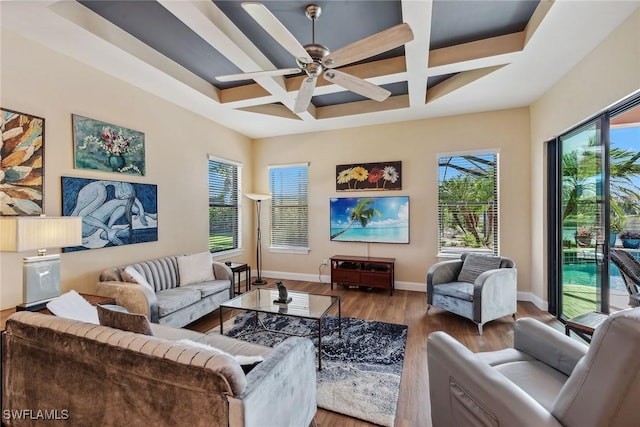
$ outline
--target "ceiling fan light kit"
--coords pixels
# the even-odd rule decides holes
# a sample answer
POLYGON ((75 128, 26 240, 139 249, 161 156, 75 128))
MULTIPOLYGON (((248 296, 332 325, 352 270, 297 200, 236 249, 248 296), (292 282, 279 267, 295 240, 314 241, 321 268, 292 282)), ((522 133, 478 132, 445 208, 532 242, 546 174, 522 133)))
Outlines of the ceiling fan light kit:
POLYGON ((299 68, 278 69, 219 76, 215 79, 226 82, 294 74, 304 71, 307 76, 302 82, 296 98, 293 111, 297 114, 307 111, 318 79, 321 74, 328 81, 367 98, 382 102, 390 96, 391 92, 365 80, 335 69, 385 52, 405 44, 413 40, 413 34, 409 25, 405 23, 394 26, 375 34, 371 35, 332 52, 327 47, 315 42, 315 23, 323 11, 319 5, 311 4, 306 7, 305 14, 312 22, 312 43, 303 46, 275 16, 262 4, 256 2, 243 2, 242 7, 267 33, 294 57, 299 68))

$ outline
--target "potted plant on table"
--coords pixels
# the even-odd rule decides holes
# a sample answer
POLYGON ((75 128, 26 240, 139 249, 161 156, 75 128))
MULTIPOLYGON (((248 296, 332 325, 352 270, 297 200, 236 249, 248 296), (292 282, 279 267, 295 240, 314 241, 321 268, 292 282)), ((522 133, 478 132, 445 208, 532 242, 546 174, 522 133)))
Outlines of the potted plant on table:
POLYGON ((634 230, 624 230, 618 235, 622 241, 624 248, 636 249, 640 247, 640 231, 634 230))
POLYGON ((576 231, 575 236, 577 245, 581 247, 585 247, 590 245, 593 235, 593 229, 588 226, 580 226, 576 231))
POLYGON ((610 247, 614 247, 619 233, 621 233, 626 225, 627 221, 626 215, 622 209, 615 200, 611 200, 610 209, 610 247))

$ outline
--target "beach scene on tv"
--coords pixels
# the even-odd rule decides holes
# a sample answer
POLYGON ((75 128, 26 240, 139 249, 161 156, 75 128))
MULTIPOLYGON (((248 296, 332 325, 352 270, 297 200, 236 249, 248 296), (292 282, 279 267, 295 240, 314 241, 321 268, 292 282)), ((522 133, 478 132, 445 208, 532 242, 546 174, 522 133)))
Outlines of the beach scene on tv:
POLYGON ((368 242, 383 243, 409 243, 409 196, 399 196, 395 197, 330 198, 330 240, 335 241, 368 242))

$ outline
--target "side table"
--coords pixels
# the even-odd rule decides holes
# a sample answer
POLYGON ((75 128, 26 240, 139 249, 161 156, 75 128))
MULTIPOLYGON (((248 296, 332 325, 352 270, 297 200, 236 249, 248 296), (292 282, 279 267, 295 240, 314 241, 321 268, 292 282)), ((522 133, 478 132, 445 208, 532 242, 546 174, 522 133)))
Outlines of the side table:
POLYGON ((246 282, 245 287, 245 292, 249 291, 251 287, 250 282, 251 273, 251 269, 249 265, 245 263, 238 263, 232 262, 230 263, 225 263, 231 270, 234 275, 238 274, 237 275, 237 294, 241 294, 241 273, 245 271, 245 278, 246 282))
POLYGON ((589 343, 591 342, 591 338, 596 328, 608 318, 608 314, 597 312, 589 312, 567 320, 565 326, 565 333, 568 337, 570 335, 570 331, 573 331, 582 339, 589 343))

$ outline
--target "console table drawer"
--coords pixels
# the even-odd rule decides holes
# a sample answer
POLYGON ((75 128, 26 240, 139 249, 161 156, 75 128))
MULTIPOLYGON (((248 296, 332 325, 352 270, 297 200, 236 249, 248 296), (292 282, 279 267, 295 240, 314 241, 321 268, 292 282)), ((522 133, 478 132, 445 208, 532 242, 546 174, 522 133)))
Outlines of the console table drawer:
POLYGON ((380 273, 362 272, 360 276, 360 280, 363 285, 368 285, 378 287, 389 287, 389 275, 385 273, 381 274, 380 273))
POLYGON ((333 274, 334 280, 338 282, 351 283, 358 283, 360 280, 360 270, 334 269, 333 274))

